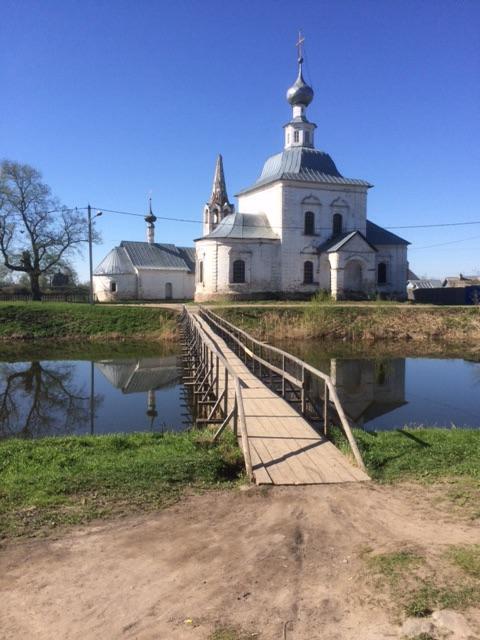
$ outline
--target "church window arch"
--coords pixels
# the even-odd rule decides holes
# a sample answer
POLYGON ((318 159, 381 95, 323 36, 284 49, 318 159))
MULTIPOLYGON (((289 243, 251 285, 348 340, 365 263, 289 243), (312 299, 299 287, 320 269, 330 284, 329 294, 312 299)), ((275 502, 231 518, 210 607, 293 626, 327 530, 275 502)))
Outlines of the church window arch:
POLYGON ((333 216, 332 223, 332 231, 334 236, 341 234, 343 229, 343 218, 341 214, 336 212, 333 216))
POLYGON ((113 293, 117 292, 117 283, 114 281, 110 281, 110 291, 113 293))
POLYGON ((300 131, 296 130, 294 132, 294 142, 299 142, 299 132, 300 131))
POLYGON ((377 267, 377 284, 386 284, 387 282, 387 264, 384 262, 380 262, 377 267))
POLYGON ((314 212, 310 211, 306 211, 304 215, 304 234, 307 235, 314 235, 315 231, 315 217, 314 212))
POLYGON ((199 264, 199 274, 198 279, 199 283, 203 283, 204 279, 203 261, 200 261, 199 264))
POLYGON ((245 263, 242 259, 238 259, 233 262, 232 269, 232 283, 245 283, 245 263))
POLYGON ((304 262, 304 284, 312 284, 313 282, 313 262, 309 260, 308 260, 304 262))
POLYGON ((305 144, 309 144, 310 140, 309 136, 309 132, 307 131, 305 131, 304 134, 304 140, 305 144))

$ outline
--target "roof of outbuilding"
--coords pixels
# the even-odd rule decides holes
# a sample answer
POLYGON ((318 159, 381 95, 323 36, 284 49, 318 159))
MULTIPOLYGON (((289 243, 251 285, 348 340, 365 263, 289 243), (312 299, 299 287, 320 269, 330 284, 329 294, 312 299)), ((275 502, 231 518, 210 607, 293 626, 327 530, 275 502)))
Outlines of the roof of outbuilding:
POLYGON ((138 268, 147 269, 177 269, 190 271, 194 271, 194 249, 186 248, 179 248, 172 244, 167 244, 127 241, 122 241, 120 247, 126 251, 133 265, 138 268))
POLYGON ((313 148, 301 147, 292 147, 268 158, 265 163, 259 179, 251 186, 239 192, 239 195, 276 181, 282 180, 323 183, 371 187, 372 185, 366 181, 362 180, 346 178, 341 175, 330 155, 325 152, 313 148))
POLYGON ((275 234, 270 225, 267 217, 264 213, 252 214, 245 214, 237 212, 225 217, 212 232, 200 239, 214 239, 223 238, 253 240, 279 240, 279 236, 275 234))
POLYGON ((366 239, 374 245, 408 245, 410 242, 391 232, 368 220, 367 219, 366 230, 366 239))
POLYGON ((93 275, 109 275, 132 274, 136 273, 131 261, 126 251, 123 247, 114 247, 100 263, 96 268, 93 275))

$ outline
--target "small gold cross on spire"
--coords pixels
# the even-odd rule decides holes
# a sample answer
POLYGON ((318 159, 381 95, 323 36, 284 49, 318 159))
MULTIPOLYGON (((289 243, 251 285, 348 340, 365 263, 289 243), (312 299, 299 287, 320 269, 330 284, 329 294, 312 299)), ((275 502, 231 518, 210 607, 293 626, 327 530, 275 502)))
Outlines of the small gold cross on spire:
POLYGON ((305 40, 305 39, 302 35, 302 31, 299 31, 298 38, 296 45, 298 52, 298 57, 299 61, 303 59, 302 52, 302 46, 305 40))

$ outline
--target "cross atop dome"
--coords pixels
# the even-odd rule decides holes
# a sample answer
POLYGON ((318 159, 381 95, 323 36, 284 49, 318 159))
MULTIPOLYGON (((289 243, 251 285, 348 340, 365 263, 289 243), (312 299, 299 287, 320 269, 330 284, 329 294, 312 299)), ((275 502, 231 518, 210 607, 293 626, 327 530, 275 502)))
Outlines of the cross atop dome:
POLYGON ((314 95, 312 87, 307 84, 303 77, 303 44, 305 39, 300 30, 296 44, 298 56, 298 74, 294 84, 287 90, 286 99, 293 108, 292 119, 285 127, 285 148, 297 147, 297 146, 313 148, 313 133, 316 125, 309 122, 306 116, 306 109, 313 99, 314 95))

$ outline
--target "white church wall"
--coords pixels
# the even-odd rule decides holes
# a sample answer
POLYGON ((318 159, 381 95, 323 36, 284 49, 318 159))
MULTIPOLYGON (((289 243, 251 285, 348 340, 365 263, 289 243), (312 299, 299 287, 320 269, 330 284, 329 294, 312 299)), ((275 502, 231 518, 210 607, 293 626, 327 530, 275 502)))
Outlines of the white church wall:
POLYGON ((234 239, 214 242, 210 241, 198 241, 196 249, 197 255, 197 275, 200 271, 199 264, 203 260, 203 282, 199 282, 199 275, 197 279, 195 293, 195 301, 202 301, 224 296, 250 296, 277 293, 279 289, 278 254, 278 242, 248 242, 234 239), (233 283, 233 262, 239 259, 245 261, 245 283, 233 283))
POLYGON ((402 297, 406 297, 406 284, 408 277, 407 245, 377 245, 378 252, 377 257, 377 268, 379 263, 384 262, 387 266, 387 282, 384 284, 377 284, 377 290, 381 293, 390 294, 402 297))
POLYGON ((119 300, 128 300, 137 299, 137 276, 134 274, 119 274, 108 276, 93 276, 93 287, 95 299, 101 302, 111 302, 119 300))
MULTIPOLYGON (((281 263, 282 269, 282 290, 286 292, 296 292, 309 293, 312 286, 303 286, 303 252, 312 244, 317 246, 332 237, 333 225, 333 216, 335 212, 341 212, 343 219, 343 231, 359 230, 364 235, 366 230, 366 189, 355 189, 346 187, 336 188, 332 186, 306 185, 297 184, 284 184, 283 208, 284 206, 283 224, 284 228, 281 263), (307 210, 315 212, 315 236, 306 236, 304 232, 304 215, 307 210)), ((330 282, 330 273, 321 271, 318 276, 319 288, 329 288, 330 282)), ((321 263, 326 266, 326 262, 321 263)))
POLYGON ((238 211, 242 213, 265 213, 274 232, 282 239, 282 210, 283 204, 282 183, 277 183, 265 187, 247 194, 238 196, 238 211))
POLYGON ((138 269, 139 277, 138 298, 146 300, 158 300, 170 298, 174 299, 189 299, 193 298, 194 290, 194 276, 185 270, 163 269, 138 269))

